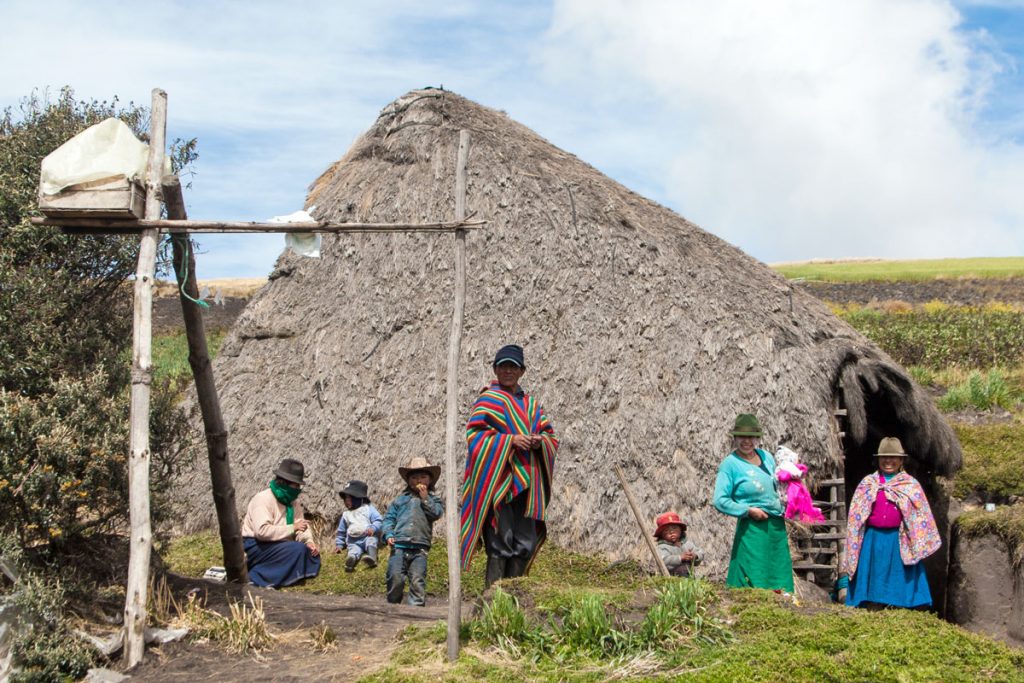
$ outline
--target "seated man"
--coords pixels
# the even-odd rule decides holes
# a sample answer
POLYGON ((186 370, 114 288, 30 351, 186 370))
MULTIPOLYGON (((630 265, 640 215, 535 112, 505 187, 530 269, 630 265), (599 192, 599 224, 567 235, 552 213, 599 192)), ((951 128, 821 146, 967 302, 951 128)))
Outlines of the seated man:
POLYGON ((249 502, 242 526, 243 545, 246 555, 250 583, 258 586, 274 588, 291 585, 305 579, 317 576, 320 568, 319 550, 313 541, 308 522, 304 519, 302 505, 297 502, 304 480, 304 467, 300 461, 285 458, 278 466, 268 488, 255 495, 249 502))

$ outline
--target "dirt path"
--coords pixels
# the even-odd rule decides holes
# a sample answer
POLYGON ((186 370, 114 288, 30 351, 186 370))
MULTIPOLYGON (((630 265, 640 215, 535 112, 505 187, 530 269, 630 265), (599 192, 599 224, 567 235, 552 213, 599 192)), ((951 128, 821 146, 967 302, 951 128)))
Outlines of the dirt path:
MULTIPOLYGON (((386 663, 398 645, 398 636, 409 625, 425 626, 447 618, 446 600, 428 598, 428 606, 420 608, 385 603, 383 596, 369 597, 317 594, 226 586, 176 576, 173 582, 174 594, 183 595, 194 587, 207 592, 207 606, 223 614, 228 613, 228 601, 243 601, 247 591, 262 599, 268 625, 276 639, 273 647, 258 654, 234 655, 211 643, 174 643, 148 650, 144 663, 130 674, 133 681, 293 681, 354 680, 386 663), (317 652, 312 648, 311 629, 326 623, 337 635, 336 647, 325 652, 317 652)), ((464 618, 468 617, 472 608, 469 604, 463 606, 464 618)))

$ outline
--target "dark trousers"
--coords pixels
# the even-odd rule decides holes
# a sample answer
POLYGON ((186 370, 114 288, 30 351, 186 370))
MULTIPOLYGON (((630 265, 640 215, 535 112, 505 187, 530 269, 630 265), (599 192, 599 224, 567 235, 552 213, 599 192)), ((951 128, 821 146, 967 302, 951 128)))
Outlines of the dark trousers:
POLYGON ((427 548, 400 548, 393 545, 386 570, 387 592, 387 602, 396 604, 401 602, 407 578, 409 584, 408 605, 424 606, 426 596, 425 585, 427 569, 427 548))
POLYGON ((508 504, 501 506, 497 513, 492 512, 485 521, 483 531, 485 549, 488 556, 507 559, 518 558, 525 562, 533 555, 540 538, 537 520, 526 517, 525 513, 528 491, 517 496, 508 504), (496 513, 497 529, 491 523, 496 513))

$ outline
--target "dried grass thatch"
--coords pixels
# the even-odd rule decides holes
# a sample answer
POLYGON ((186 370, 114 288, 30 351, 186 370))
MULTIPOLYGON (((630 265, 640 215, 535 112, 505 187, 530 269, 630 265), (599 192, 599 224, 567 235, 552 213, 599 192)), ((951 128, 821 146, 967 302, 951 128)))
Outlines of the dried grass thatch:
MULTIPOLYGON (((562 440, 550 513, 550 538, 568 548, 642 557, 645 553, 610 465, 620 462, 647 514, 674 507, 690 522, 690 535, 706 549, 713 571, 726 563, 734 522, 711 509, 710 498, 717 464, 732 446, 726 432, 738 412, 755 411, 765 427, 768 448, 785 441, 824 477, 842 472, 833 412, 840 393, 849 411, 848 453, 863 464, 882 432, 898 434, 926 470, 949 474, 961 465, 960 446, 926 394, 883 352, 766 266, 658 204, 637 195, 504 115, 448 92, 414 91, 390 104, 347 154, 312 184, 308 200, 321 220, 424 221, 452 217, 457 131, 472 131, 467 208, 491 223, 468 237, 468 292, 460 387, 463 420, 478 390, 489 380, 494 349, 510 341, 524 345, 529 369, 522 384, 541 398, 562 440)), ((327 512, 340 506, 335 491, 351 477, 366 479, 379 503, 398 491, 397 465, 417 454, 439 462, 444 454, 445 375, 452 305, 453 237, 384 234, 326 237, 319 261, 282 254, 270 283, 255 296, 224 343, 216 365, 240 506, 265 483, 278 457, 299 457, 308 465, 307 507, 327 512)), ((194 520, 213 521, 207 498, 194 496, 194 520)), ((192 475, 197 485, 208 481, 202 464, 192 475)))

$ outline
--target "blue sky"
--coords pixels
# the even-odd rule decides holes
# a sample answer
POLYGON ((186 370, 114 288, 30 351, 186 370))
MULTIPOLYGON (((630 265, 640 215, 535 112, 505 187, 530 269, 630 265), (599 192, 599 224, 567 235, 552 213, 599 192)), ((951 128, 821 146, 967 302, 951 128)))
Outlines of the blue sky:
MULTIPOLYGON (((891 258, 1024 255, 1024 1, 826 0, 556 0, 549 2, 301 2, 152 1, 131 6, 109 1, 6 0, 0 7, 6 37, 0 45, 0 106, 14 106, 33 89, 73 87, 80 98, 119 98, 147 104, 153 86, 169 91, 169 136, 198 137, 200 156, 186 201, 191 218, 260 220, 302 209, 308 185, 339 157, 389 102, 415 87, 440 85, 508 114, 630 188, 663 204, 764 261, 874 256, 891 258)), ((284 244, 283 236, 202 236, 201 278, 267 275, 284 244)))

